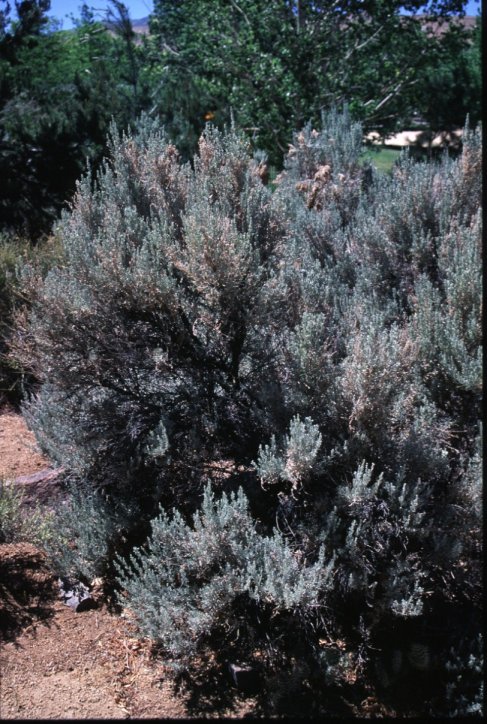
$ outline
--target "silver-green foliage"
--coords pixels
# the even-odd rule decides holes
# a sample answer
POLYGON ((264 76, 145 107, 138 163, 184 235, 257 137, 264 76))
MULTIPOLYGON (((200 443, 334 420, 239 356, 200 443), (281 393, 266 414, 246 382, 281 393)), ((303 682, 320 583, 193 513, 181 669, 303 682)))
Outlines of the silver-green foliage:
POLYGON ((121 527, 121 516, 116 516, 108 503, 96 491, 90 490, 88 486, 78 483, 69 487, 69 495, 65 501, 59 504, 56 513, 56 529, 50 539, 43 542, 42 546, 49 558, 56 572, 61 575, 74 580, 83 579, 88 582, 97 576, 105 575, 109 561, 110 546, 117 532, 121 527))
POLYGON ((281 480, 289 482, 294 492, 310 477, 322 441, 322 437, 318 427, 308 417, 303 421, 297 416, 291 420, 288 433, 283 442, 281 452, 277 447, 275 437, 271 438, 270 444, 259 448, 257 463, 254 464, 256 471, 263 484, 272 484, 281 480))
POLYGON ((479 634, 477 638, 470 642, 463 641, 461 647, 457 648, 452 647, 449 652, 444 663, 444 669, 448 672, 449 680, 446 689, 446 714, 449 718, 468 716, 475 716, 480 717, 484 715, 485 706, 484 701, 484 658, 483 635, 479 634))
POLYGON ((180 164, 176 150, 158 129, 145 120, 138 136, 113 136, 111 159, 101 171, 94 190, 88 178, 80 182, 72 213, 65 215, 59 226, 67 263, 52 270, 39 288, 26 271, 25 277, 33 298, 29 329, 37 343, 27 351, 21 340, 22 355, 43 381, 45 389, 26 408, 41 443, 52 457, 80 475, 132 494, 135 488, 128 483, 140 474, 158 487, 164 475, 161 455, 155 456, 149 438, 162 419, 169 438, 177 432, 180 455, 205 448, 209 429, 234 427, 241 433, 248 429, 250 400, 262 391, 270 354, 262 354, 260 330, 270 311, 262 290, 274 264, 272 254, 284 226, 270 204, 270 192, 263 186, 245 144, 234 133, 225 138, 210 129, 202 139, 195 169, 180 164))
POLYGON ((306 565, 281 535, 276 531, 270 536, 259 535, 242 488, 237 494, 223 495, 218 500, 209 486, 205 489, 201 507, 193 516, 191 524, 187 524, 176 509, 170 517, 164 510, 151 522, 152 532, 145 546, 134 550, 127 564, 119 560, 119 580, 125 590, 119 601, 132 610, 144 634, 160 642, 177 662, 187 663, 215 631, 233 630, 236 623, 232 609, 237 598, 245 597, 278 613, 285 611, 308 616, 317 609, 331 584, 332 563, 325 564, 322 550, 313 564, 306 565))
MULTIPOLYGON (((111 155, 93 187, 86 178, 58 229, 66 259, 43 280, 24 273, 32 309, 19 325, 13 345, 23 365, 37 373, 42 388, 24 409, 43 449, 77 481, 86 481, 85 497, 70 499, 81 512, 74 536, 68 516, 63 518, 69 540, 79 539, 71 566, 90 575, 109 564, 125 534, 143 539, 152 518, 153 531, 147 547, 136 550, 121 579, 143 628, 183 659, 213 634, 220 643, 238 624, 226 626, 238 608, 240 620, 251 621, 253 606, 274 611, 275 619, 307 610, 318 615, 298 641, 319 669, 318 642, 324 630, 351 645, 360 630, 362 653, 380 626, 433 619, 439 599, 453 607, 466 597, 471 615, 477 617, 480 580, 480 455, 475 441, 479 433, 481 338, 479 132, 466 130, 462 155, 421 165, 404 156, 391 176, 382 177, 360 164, 360 131, 347 114, 334 112, 323 115, 323 130, 308 128, 297 135, 273 192, 262 182, 258 164, 239 135, 206 129, 193 164, 183 164, 159 127, 145 119, 136 135, 113 135, 111 155), (199 492, 209 477, 217 487, 226 483, 215 471, 232 469, 249 497, 207 494, 199 513, 199 492)), ((292 650, 292 633, 279 634, 292 650)))
POLYGON ((481 302, 482 298, 481 225, 480 210, 469 226, 454 225, 443 238, 438 252, 438 266, 441 283, 437 286, 424 274, 417 279, 413 301, 415 334, 420 346, 420 353, 426 370, 433 375, 440 373, 458 387, 471 392, 480 392, 482 385, 482 316, 481 302))

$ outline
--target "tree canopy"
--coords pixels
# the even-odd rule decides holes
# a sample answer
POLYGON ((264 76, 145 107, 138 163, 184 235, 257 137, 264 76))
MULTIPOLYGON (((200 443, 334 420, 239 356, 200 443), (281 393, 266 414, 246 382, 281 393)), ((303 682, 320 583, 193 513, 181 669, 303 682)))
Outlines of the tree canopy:
MULTIPOLYGON (((341 2, 298 0, 290 2, 279 0, 185 0, 175 3, 170 0, 155 0, 150 27, 153 43, 153 72, 159 83, 154 89, 158 109, 177 142, 191 147, 207 119, 222 125, 232 119, 255 139, 256 145, 267 150, 273 162, 279 162, 294 130, 310 120, 318 124, 323 108, 347 102, 353 115, 361 120, 367 128, 387 132, 404 128, 404 123, 425 104, 432 110, 425 97, 435 88, 430 75, 441 73, 444 65, 455 65, 456 54, 467 52, 468 34, 458 27, 452 32, 438 32, 438 27, 448 27, 448 21, 462 14, 465 3, 461 0, 441 2, 418 0, 404 4, 398 0, 345 0, 341 2), (426 27, 424 17, 434 22, 426 27), (404 9, 415 15, 403 15, 404 9)), ((454 119, 461 127, 462 119, 454 119)))

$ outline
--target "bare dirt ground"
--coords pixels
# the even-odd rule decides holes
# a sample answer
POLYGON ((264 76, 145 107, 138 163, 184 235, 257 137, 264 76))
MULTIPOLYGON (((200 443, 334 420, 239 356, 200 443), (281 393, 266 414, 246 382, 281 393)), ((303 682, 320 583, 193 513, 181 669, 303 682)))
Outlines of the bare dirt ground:
POLYGON ((49 466, 49 461, 39 452, 34 435, 28 430, 22 417, 11 408, 5 406, 0 412, 0 477, 13 478, 34 473, 49 466))
MULTIPOLYGON (((206 701, 202 696, 198 702, 184 690, 175 691, 169 668, 152 656, 150 642, 137 639, 128 619, 111 612, 101 603, 97 609, 76 613, 59 599, 59 588, 43 554, 28 543, 0 544, 0 719, 100 719, 226 717, 252 716, 253 700, 232 696, 226 701, 206 701)), ((10 409, 0 410, 0 476, 12 480, 23 478, 19 483, 34 495, 45 490, 37 485, 34 474, 32 485, 26 477, 49 468, 49 463, 36 448, 34 437, 27 429, 21 416, 10 409)))
POLYGON ((0 567, 2 571, 2 616, 10 625, 4 635, 0 658, 1 675, 0 712, 2 719, 25 719, 142 718, 150 717, 179 718, 187 716, 183 697, 174 697, 163 665, 151 662, 148 647, 136 639, 122 618, 112 615, 103 607, 77 614, 56 598, 55 581, 41 554, 28 544, 4 545, 0 546, 0 567))

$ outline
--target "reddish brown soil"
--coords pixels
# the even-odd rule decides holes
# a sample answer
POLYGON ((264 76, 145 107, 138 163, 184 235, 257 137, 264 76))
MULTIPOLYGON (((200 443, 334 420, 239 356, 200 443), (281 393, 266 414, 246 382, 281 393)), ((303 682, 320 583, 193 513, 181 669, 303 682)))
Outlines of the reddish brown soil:
POLYGON ((0 410, 0 478, 14 478, 36 472, 49 466, 49 462, 40 452, 37 446, 35 438, 32 432, 28 430, 21 415, 14 412, 11 408, 6 407, 0 410))
POLYGON ((0 545, 0 566, 6 586, 2 585, 0 594, 3 599, 0 614, 9 624, 1 647, 0 664, 2 675, 0 695, 0 714, 2 719, 139 718, 153 717, 186 718, 184 698, 174 696, 164 666, 151 660, 149 646, 138 641, 123 618, 110 614, 105 607, 77 614, 58 599, 55 582, 40 553, 28 544, 0 545))
MULTIPOLYGON (((251 712, 253 701, 233 697, 195 697, 182 690, 175 692, 169 668, 152 655, 150 642, 138 640, 130 622, 126 617, 111 613, 101 601, 97 609, 76 613, 59 599, 59 588, 43 554, 28 543, 0 544, 0 719, 189 718, 203 716, 240 717, 251 712)), ((49 467, 49 462, 36 450, 34 438, 26 428, 22 418, 10 409, 0 413, 0 474, 11 480, 34 473, 49 467)), ((23 487, 35 497, 36 486, 24 481, 23 487)))

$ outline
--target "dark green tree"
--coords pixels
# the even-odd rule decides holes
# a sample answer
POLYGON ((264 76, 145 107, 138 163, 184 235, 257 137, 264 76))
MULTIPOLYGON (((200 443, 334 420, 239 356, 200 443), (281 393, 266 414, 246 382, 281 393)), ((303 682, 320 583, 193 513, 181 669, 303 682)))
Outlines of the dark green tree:
POLYGON ((25 2, 18 5, 19 21, 9 21, 6 3, 0 45, 0 172, 4 180, 0 193, 0 229, 26 233, 33 238, 49 231, 53 222, 74 191, 76 181, 86 168, 88 162, 97 166, 106 150, 106 137, 111 119, 115 117, 123 127, 131 123, 143 107, 143 93, 136 81, 140 58, 129 32, 131 26, 127 13, 118 8, 123 17, 123 31, 126 37, 110 34, 104 25, 96 21, 86 6, 82 12, 82 17, 73 31, 61 31, 55 26, 51 26, 45 14, 49 8, 49 2, 25 2))
POLYGON ((416 105, 432 132, 450 131, 462 127, 464 118, 468 115, 473 127, 481 120, 482 82, 481 71, 482 28, 480 15, 474 27, 466 31, 454 26, 445 34, 440 45, 423 71, 417 87, 417 96, 416 105))

